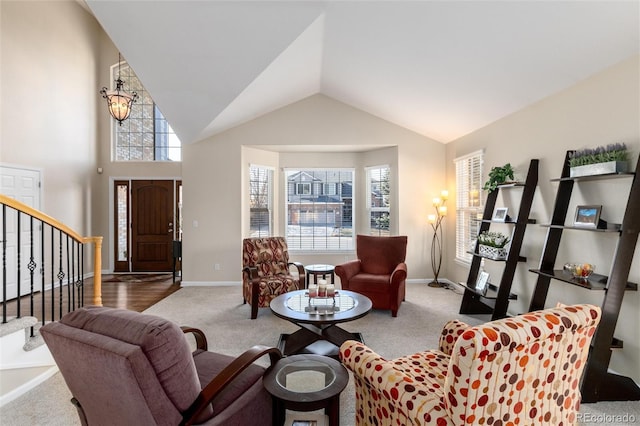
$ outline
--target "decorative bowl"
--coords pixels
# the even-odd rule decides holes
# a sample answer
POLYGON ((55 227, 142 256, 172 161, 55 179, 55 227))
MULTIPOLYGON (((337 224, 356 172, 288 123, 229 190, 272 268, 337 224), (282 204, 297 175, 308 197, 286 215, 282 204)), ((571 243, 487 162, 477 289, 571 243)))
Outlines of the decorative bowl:
POLYGON ((588 263, 568 263, 564 265, 564 270, 570 273, 574 279, 587 280, 593 272, 595 268, 595 265, 588 263))

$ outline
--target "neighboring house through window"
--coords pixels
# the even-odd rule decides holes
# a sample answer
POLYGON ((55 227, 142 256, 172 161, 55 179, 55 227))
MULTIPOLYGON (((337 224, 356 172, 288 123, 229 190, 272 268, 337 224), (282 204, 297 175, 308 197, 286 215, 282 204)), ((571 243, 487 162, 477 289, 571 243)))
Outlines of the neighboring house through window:
POLYGON ((353 169, 286 169, 285 173, 286 189, 286 236, 289 249, 303 251, 342 251, 354 249, 353 226, 353 185, 354 173, 353 169))
POLYGON ((370 235, 389 236, 390 216, 390 170, 389 166, 375 166, 366 169, 367 189, 367 202, 369 214, 370 235))
POLYGON ((274 169, 261 166, 251 165, 249 179, 250 211, 250 237, 267 237, 272 236, 273 198, 273 179, 274 169))
POLYGON ((481 185, 483 157, 483 151, 476 151, 465 156, 459 157, 454 160, 456 171, 456 260, 462 261, 466 263, 471 263, 472 255, 468 253, 472 244, 477 238, 481 222, 483 211, 481 192, 481 185))
MULTIPOLYGON (((120 77, 125 81, 125 90, 129 92, 135 92, 139 95, 137 101, 133 104, 130 117, 120 125, 116 121, 112 120, 114 127, 113 157, 115 161, 181 161, 181 142, 165 118, 155 104, 153 100, 127 62, 120 63, 120 77)), ((118 69, 118 64, 111 66, 112 81, 117 77, 118 69)))

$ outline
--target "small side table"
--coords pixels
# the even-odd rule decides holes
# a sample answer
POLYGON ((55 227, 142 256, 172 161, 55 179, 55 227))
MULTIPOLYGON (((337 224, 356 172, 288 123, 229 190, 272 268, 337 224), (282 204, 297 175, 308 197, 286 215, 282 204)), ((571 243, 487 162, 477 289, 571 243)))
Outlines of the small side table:
POLYGON ((313 264, 305 266, 306 278, 306 282, 307 288, 310 283, 311 285, 310 276, 313 275, 314 277, 314 283, 317 284, 318 276, 321 276, 324 280, 328 274, 331 276, 331 283, 335 284, 334 266, 327 264, 313 264))
POLYGON ((280 359, 263 377, 263 385, 273 398, 273 425, 280 426, 284 425, 286 409, 306 412, 324 409, 329 418, 329 426, 339 426, 340 394, 347 384, 349 379, 348 371, 340 362, 328 357, 317 355, 305 354, 301 355, 293 355, 280 359))

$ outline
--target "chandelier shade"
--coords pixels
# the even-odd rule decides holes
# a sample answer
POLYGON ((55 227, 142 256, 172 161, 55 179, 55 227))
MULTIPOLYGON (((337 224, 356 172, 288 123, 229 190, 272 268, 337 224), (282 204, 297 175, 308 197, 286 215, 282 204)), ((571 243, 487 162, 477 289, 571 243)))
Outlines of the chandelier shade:
POLYGON ((106 99, 107 105, 111 116, 118 121, 119 125, 130 116, 133 103, 135 102, 138 96, 136 92, 128 93, 124 91, 124 82, 120 76, 120 65, 121 61, 119 59, 118 66, 118 78, 115 80, 116 86, 115 90, 109 90, 104 86, 100 91, 104 99, 106 99))

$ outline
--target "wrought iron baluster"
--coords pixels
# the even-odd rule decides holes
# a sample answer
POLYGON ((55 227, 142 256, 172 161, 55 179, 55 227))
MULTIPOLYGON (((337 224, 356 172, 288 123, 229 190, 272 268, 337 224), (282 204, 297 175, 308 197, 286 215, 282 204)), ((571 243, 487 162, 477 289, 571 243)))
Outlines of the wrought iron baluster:
MULTIPOLYGON (((79 300, 80 306, 84 306, 84 262, 79 260, 79 268, 81 268, 80 279, 79 296, 79 300)), ((81 253, 80 259, 84 259, 84 245, 80 245, 81 253)), ((100 273, 100 271, 94 271, 94 276, 95 274, 96 273, 100 273)))
POLYGON ((45 259, 45 235, 44 222, 40 221, 41 227, 40 231, 41 241, 41 296, 41 319, 42 325, 45 325, 45 317, 46 313, 45 308, 45 303, 46 301, 44 296, 45 292, 45 268, 46 264, 45 259))
POLYGON ((30 218, 30 261, 28 265, 28 269, 30 270, 30 315, 33 316, 35 307, 34 306, 34 293, 35 287, 34 272, 37 266, 35 259, 34 234, 34 218, 32 215, 30 218))
POLYGON ((59 304, 58 308, 59 312, 59 318, 62 318, 63 312, 63 281, 65 274, 63 268, 63 235, 62 230, 59 230, 58 235, 59 260, 59 270, 57 274, 57 277, 59 281, 59 304))
POLYGON ((17 301, 17 317, 20 318, 21 316, 21 298, 22 294, 21 289, 21 254, 22 250, 21 237, 21 219, 22 212, 16 210, 17 214, 17 237, 16 256, 17 266, 16 287, 17 295, 16 293, 17 301))
POLYGON ((6 284, 7 280, 6 259, 6 205, 3 204, 2 209, 2 273, 3 278, 2 283, 3 292, 2 317, 2 323, 7 323, 7 310, 6 301, 7 289, 6 284))

